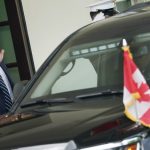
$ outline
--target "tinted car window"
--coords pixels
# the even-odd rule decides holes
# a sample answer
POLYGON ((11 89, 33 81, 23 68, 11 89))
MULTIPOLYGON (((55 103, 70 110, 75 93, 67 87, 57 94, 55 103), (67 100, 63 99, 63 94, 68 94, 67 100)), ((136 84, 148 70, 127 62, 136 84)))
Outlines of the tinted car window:
POLYGON ((125 18, 117 20, 119 16, 115 18, 109 19, 105 21, 92 24, 80 30, 75 34, 61 47, 53 60, 49 64, 40 76, 31 89, 25 98, 27 101, 32 99, 41 97, 46 96, 51 96, 63 93, 72 93, 76 91, 82 92, 88 90, 93 89, 101 91, 106 90, 113 90, 117 89, 122 90, 123 69, 123 62, 121 46, 121 42, 123 38, 126 38, 131 48, 133 55, 135 61, 148 81, 150 75, 148 67, 149 66, 150 42, 150 28, 148 22, 149 14, 144 14, 145 18, 142 22, 137 20, 137 18, 143 17, 138 15, 133 17, 132 16, 125 16, 125 18))

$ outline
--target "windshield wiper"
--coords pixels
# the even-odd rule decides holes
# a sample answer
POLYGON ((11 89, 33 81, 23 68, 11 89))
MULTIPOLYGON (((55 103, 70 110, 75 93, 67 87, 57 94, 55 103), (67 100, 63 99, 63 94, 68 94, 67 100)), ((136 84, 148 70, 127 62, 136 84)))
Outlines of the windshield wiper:
POLYGON ((46 104, 51 105, 59 104, 70 103, 75 102, 73 100, 69 100, 65 98, 57 98, 53 99, 44 99, 36 100, 26 103, 22 105, 21 104, 21 108, 30 107, 38 105, 42 105, 46 104))
MULTIPOLYGON (((32 101, 21 105, 21 108, 30 107, 38 105, 46 105, 44 104, 52 105, 63 104, 68 103, 72 103, 75 101, 71 99, 71 100, 65 98, 61 98, 47 99, 46 98, 44 99, 34 100, 32 101)), ((76 96, 76 99, 83 99, 94 98, 102 96, 107 96, 116 95, 120 96, 124 93, 121 91, 115 91, 107 90, 105 91, 104 91, 93 93, 84 94, 76 96)))
POLYGON ((121 91, 117 91, 113 90, 115 91, 107 90, 105 91, 103 91, 94 93, 90 93, 76 96, 77 99, 82 99, 93 98, 103 96, 107 96, 116 95, 120 96, 124 93, 120 90, 121 91))

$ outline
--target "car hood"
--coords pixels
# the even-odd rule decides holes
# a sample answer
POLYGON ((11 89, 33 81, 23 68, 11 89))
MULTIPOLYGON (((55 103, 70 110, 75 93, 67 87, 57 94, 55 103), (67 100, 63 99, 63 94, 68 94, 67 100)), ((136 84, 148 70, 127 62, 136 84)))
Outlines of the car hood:
POLYGON ((82 147, 85 147, 89 145, 111 142, 125 138, 125 137, 142 130, 140 127, 130 121, 125 117, 123 113, 123 109, 122 98, 118 97, 109 97, 102 100, 84 101, 69 104, 52 106, 50 107, 44 107, 32 109, 32 112, 30 111, 5 117, 0 120, 1 124, 0 133, 0 148, 13 147, 13 148, 17 147, 35 145, 53 143, 58 143, 73 140, 82 147))

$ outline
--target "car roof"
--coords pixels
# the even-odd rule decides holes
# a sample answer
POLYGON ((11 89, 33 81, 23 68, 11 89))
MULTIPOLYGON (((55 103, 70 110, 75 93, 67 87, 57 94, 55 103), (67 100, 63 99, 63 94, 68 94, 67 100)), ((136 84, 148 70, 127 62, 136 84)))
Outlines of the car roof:
POLYGON ((146 27, 149 28, 150 20, 150 11, 146 11, 144 12, 127 12, 119 14, 101 21, 94 22, 82 28, 76 32, 77 33, 72 36, 72 46, 75 45, 77 45, 85 43, 97 41, 97 39, 102 40, 114 38, 119 37, 123 35, 128 35, 132 32, 133 33, 139 30, 146 30, 146 27))

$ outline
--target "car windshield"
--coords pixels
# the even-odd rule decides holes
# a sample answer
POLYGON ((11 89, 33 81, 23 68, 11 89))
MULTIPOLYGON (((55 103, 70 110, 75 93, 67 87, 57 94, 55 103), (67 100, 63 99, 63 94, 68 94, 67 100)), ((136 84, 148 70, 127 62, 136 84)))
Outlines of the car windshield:
POLYGON ((46 70, 43 76, 40 80, 36 86, 36 89, 32 92, 31 97, 32 98, 38 97, 50 94, 53 94, 65 92, 72 92, 78 90, 88 89, 93 88, 105 88, 109 89, 113 86, 119 86, 122 82, 122 58, 121 53, 122 53, 121 49, 119 50, 118 46, 120 39, 111 39, 113 40, 103 41, 98 41, 80 45, 75 45, 77 46, 70 47, 64 51, 54 65, 46 70))
POLYGON ((54 97, 65 93, 66 94, 72 95, 76 93, 80 94, 91 91, 118 90, 123 90, 123 53, 121 47, 121 42, 123 38, 126 38, 129 44, 135 61, 138 66, 148 82, 150 78, 150 71, 149 67, 150 61, 150 27, 144 23, 140 23, 136 27, 137 21, 135 17, 135 21, 133 18, 129 19, 131 23, 120 22, 114 25, 112 21, 106 23, 95 23, 88 26, 80 30, 76 33, 70 37, 70 38, 59 50, 53 59, 49 63, 43 72, 39 77, 25 97, 26 101, 45 96, 54 97), (123 26, 123 28, 120 27, 123 26))

